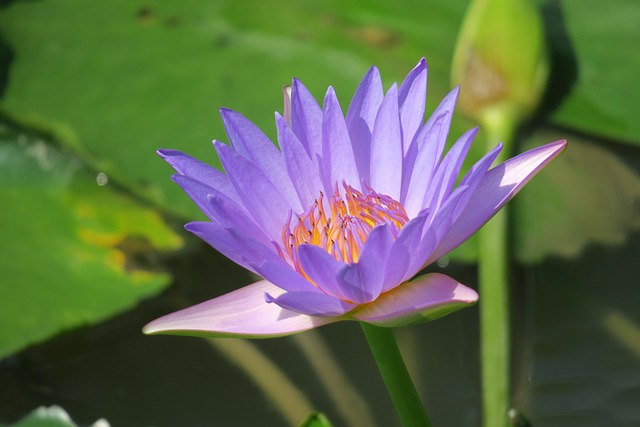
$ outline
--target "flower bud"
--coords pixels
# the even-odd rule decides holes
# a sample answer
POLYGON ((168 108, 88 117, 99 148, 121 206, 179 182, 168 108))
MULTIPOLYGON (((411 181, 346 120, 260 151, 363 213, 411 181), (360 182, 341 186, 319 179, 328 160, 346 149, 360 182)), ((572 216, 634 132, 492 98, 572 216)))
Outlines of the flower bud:
POLYGON ((490 120, 494 120, 496 115, 511 121, 516 125, 532 113, 537 108, 546 84, 549 68, 542 22, 539 11, 531 0, 473 0, 468 9, 459 36, 452 66, 452 82, 462 87, 458 105, 465 114, 481 123, 490 120))

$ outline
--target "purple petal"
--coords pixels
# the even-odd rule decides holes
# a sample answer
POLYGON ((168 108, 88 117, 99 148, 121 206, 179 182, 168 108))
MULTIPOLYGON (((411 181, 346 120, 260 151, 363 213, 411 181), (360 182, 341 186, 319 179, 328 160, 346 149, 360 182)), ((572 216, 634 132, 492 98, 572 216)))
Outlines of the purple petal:
POLYGON ((379 72, 377 68, 373 65, 369 70, 360 83, 355 93, 347 114, 346 121, 360 176, 367 182, 369 181, 369 148, 373 129, 376 116, 384 95, 382 84, 379 72))
POLYGON ((300 209, 300 204, 280 153, 276 147, 257 126, 239 113, 226 109, 220 109, 220 113, 231 144, 235 151, 258 167, 262 172, 279 191, 292 207, 300 209))
POLYGON ((339 319, 314 317, 286 310, 275 304, 265 302, 265 294, 269 294, 277 298, 285 291, 266 281, 259 281, 243 288, 199 304, 162 317, 151 322, 144 327, 143 332, 147 334, 165 333, 170 334, 221 337, 262 338, 288 335, 304 331, 333 322, 339 319))
POLYGON ((396 239, 393 243, 386 265, 384 281, 382 292, 386 292, 400 284, 407 275, 407 271, 411 265, 411 261, 422 239, 423 231, 424 226, 430 213, 426 210, 421 212, 417 217, 412 219, 404 226, 396 239))
POLYGON ((439 166, 429 186, 422 208, 428 208, 434 211, 438 209, 445 197, 450 194, 454 184, 457 178, 461 167, 475 136, 478 131, 477 127, 466 132, 458 140, 449 151, 439 166))
POLYGON ((280 256, 275 247, 271 244, 266 245, 250 236, 232 228, 226 228, 209 222, 194 222, 186 225, 185 228, 199 237, 233 261, 255 273, 260 275, 281 288, 288 291, 315 291, 314 286, 300 275, 280 256))
POLYGON ((247 210, 272 240, 277 241, 281 239, 282 228, 285 223, 291 209, 301 210, 300 206, 291 206, 273 185, 264 175, 260 169, 251 162, 238 154, 229 147, 215 140, 214 144, 227 175, 241 198, 247 210))
POLYGON ((432 273, 420 277, 412 281, 407 282, 384 294, 376 300, 356 312, 353 316, 357 320, 385 327, 396 327, 420 323, 435 319, 475 303, 479 297, 475 291, 442 274, 432 273))
POLYGON ((291 91, 291 128, 305 148, 310 158, 315 162, 317 157, 322 155, 322 134, 323 112, 315 99, 303 84, 298 79, 293 79, 291 91))
POLYGON ((566 146, 566 141, 561 140, 525 152, 493 168, 486 173, 464 209, 447 234, 431 256, 429 260, 435 260, 461 244, 480 228, 530 180, 538 172, 554 158, 562 152, 566 146))
POLYGON ((398 97, 397 88, 395 83, 389 90, 382 103, 377 115, 371 139, 370 185, 377 192, 391 197, 396 200, 400 199, 402 176, 403 153, 402 148, 402 139, 398 106, 398 97))
POLYGON ((432 177, 441 159, 449 131, 455 105, 460 87, 456 87, 444 98, 413 140, 405 156, 402 173, 402 191, 401 200, 410 216, 418 213, 423 205, 424 195, 424 189, 430 185, 432 177))
POLYGON ((215 189, 199 181, 187 176, 177 174, 172 176, 172 180, 181 187, 184 191, 206 216, 213 221, 220 222, 220 216, 212 207, 208 201, 209 194, 210 195, 218 192, 215 189))
POLYGON ((312 162, 301 143, 280 115, 276 114, 276 122, 278 134, 278 139, 285 161, 287 169, 303 207, 303 211, 311 205, 323 189, 318 170, 316 165, 312 162))
POLYGON ((329 86, 324 102, 324 111, 322 131, 322 142, 323 146, 322 157, 324 165, 324 182, 327 194, 333 194, 335 186, 345 182, 355 188, 360 189, 361 185, 355 161, 354 154, 344 117, 333 88, 329 86))
POLYGON ((346 293, 344 292, 338 279, 338 275, 345 265, 343 262, 338 261, 323 248, 309 244, 304 244, 298 248, 299 263, 306 274, 315 284, 319 288, 327 294, 333 297, 345 300, 349 299, 346 293))
POLYGON ((415 214, 421 210, 423 205, 425 194, 425 189, 430 188, 435 170, 442 152, 448 131, 446 124, 450 119, 446 113, 437 117, 421 130, 408 154, 409 155, 415 154, 413 158, 409 157, 405 158, 405 169, 403 173, 404 206, 407 212, 410 216, 415 214), (422 142, 421 149, 418 149, 418 143, 422 142))
POLYGON ((444 202, 438 211, 432 213, 427 219, 425 228, 420 242, 412 257, 412 261, 410 266, 406 273, 405 280, 410 278, 431 262, 430 256, 440 242, 448 232, 453 221, 453 212, 458 204, 459 200, 463 198, 468 190, 468 186, 458 186, 444 202))
POLYGON ((287 291, 294 292, 302 291, 307 292, 323 293, 310 282, 296 271, 286 262, 278 256, 269 257, 261 264, 251 265, 259 275, 283 289, 287 291))
POLYGON ((500 143, 473 165, 460 182, 459 186, 467 186, 469 189, 459 201, 453 213, 453 217, 454 221, 458 218, 484 176, 503 148, 503 144, 500 143))
POLYGON ((276 304, 282 308, 303 314, 325 318, 340 316, 354 308, 355 306, 330 296, 321 293, 307 292, 288 292, 274 298, 272 294, 267 293, 267 301, 276 304))
POLYGON ((424 119, 427 84, 427 66, 425 58, 422 58, 416 66, 407 76, 401 85, 399 91, 399 97, 400 119, 402 124, 403 146, 403 152, 406 153, 417 131, 424 119))
POLYGON ((207 196, 208 202, 212 209, 218 216, 218 222, 223 226, 227 228, 232 228, 245 235, 250 236, 261 244, 267 245, 271 245, 271 241, 262 229, 254 221, 254 219, 249 217, 247 213, 232 201, 232 200, 221 194, 211 194, 207 196))
POLYGON ((245 268, 257 274, 256 270, 252 266, 252 264, 260 264, 265 261, 262 257, 254 258, 254 254, 247 252, 247 245, 251 244, 242 240, 239 241, 237 235, 227 228, 215 223, 207 222, 192 222, 185 225, 185 229, 191 232, 203 240, 223 255, 245 268))
POLYGON ((176 150, 163 149, 156 152, 180 174, 201 182, 217 190, 233 200, 237 203, 242 204, 237 193, 225 174, 211 166, 200 161, 188 155, 176 150))
POLYGON ((375 66, 372 66, 365 75, 357 88, 348 110, 346 121, 349 128, 355 119, 362 119, 370 131, 373 129, 375 119, 379 108, 384 96, 382 84, 379 71, 375 66))
POLYGON ((391 246, 393 243, 393 237, 388 223, 377 227, 372 230, 362 248, 358 262, 347 266, 342 269, 339 274, 339 279, 344 293, 348 300, 358 304, 367 303, 378 297, 381 293, 384 281, 384 269, 391 246))

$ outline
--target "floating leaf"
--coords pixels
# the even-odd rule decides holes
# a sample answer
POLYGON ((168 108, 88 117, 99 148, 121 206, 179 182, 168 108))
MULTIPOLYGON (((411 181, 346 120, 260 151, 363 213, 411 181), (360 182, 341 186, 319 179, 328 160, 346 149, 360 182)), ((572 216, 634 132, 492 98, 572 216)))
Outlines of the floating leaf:
POLYGON ((168 228, 159 215, 108 185, 99 187, 95 176, 86 171, 77 159, 42 141, 22 138, 17 141, 0 140, 0 215, 0 278, 1 324, 12 326, 0 328, 0 357, 47 338, 63 330, 99 321, 134 305, 137 300, 156 293, 169 283, 168 274, 150 270, 150 259, 156 251, 174 250, 181 245, 181 239, 168 228))
MULTIPOLYGON (((76 423, 72 421, 67 412, 59 406, 54 405, 49 407, 39 407, 17 423, 9 425, 0 424, 0 427, 77 427, 76 423)), ((99 419, 89 427, 110 427, 109 423, 103 419, 99 419)))
POLYGON ((299 427, 332 427, 332 425, 327 418, 323 414, 319 413, 311 413, 299 427))
MULTIPOLYGON (((586 133, 640 145, 640 124, 637 113, 637 106, 640 102, 640 94, 635 88, 640 65, 640 56, 633 53, 637 50, 637 43, 640 38, 640 4, 635 0, 615 0, 603 2, 597 0, 561 1, 561 7, 553 12, 563 15, 554 18, 554 22, 561 23, 564 18, 569 42, 568 50, 559 53, 564 56, 575 55, 576 79, 575 83, 552 116, 554 122, 586 133)), ((549 29, 557 34, 559 27, 549 29)), ((558 71, 566 74, 569 70, 563 69, 558 71)), ((555 43, 556 47, 563 44, 555 43)))
MULTIPOLYGON (((534 179, 514 202, 516 223, 524 225, 515 230, 516 242, 516 255, 520 260, 529 262, 536 261, 549 254, 567 257, 577 256, 589 244, 619 245, 625 241, 631 231, 640 229, 640 176, 620 158, 600 145, 576 136, 571 136, 567 150, 534 179)), ((529 145, 534 146, 545 140, 557 138, 556 134, 543 133, 534 138, 529 145)))

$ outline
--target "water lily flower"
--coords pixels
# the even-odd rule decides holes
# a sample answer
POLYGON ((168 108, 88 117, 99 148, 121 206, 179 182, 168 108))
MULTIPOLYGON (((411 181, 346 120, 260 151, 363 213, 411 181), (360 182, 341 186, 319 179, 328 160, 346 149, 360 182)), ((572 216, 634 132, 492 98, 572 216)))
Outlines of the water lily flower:
POLYGON ((159 150, 159 154, 178 172, 173 178, 209 218, 209 222, 191 222, 185 228, 238 264, 264 278, 243 288, 150 322, 143 332, 254 338, 288 335, 341 320, 354 320, 380 326, 396 327, 430 320, 477 302, 478 293, 444 274, 430 273, 415 277, 423 268, 463 243, 520 190, 528 180, 564 149, 564 140, 530 150, 492 168, 490 167, 502 148, 500 144, 478 161, 456 184, 462 164, 478 129, 465 132, 443 157, 458 88, 451 91, 424 124, 427 66, 423 58, 398 87, 395 83, 385 94, 377 67, 370 68, 357 89, 345 117, 332 87, 328 88, 322 109, 301 82, 294 79, 285 103, 284 115, 275 114, 279 149, 249 120, 232 110, 220 110, 230 145, 217 141, 213 143, 226 174, 176 150, 159 150))

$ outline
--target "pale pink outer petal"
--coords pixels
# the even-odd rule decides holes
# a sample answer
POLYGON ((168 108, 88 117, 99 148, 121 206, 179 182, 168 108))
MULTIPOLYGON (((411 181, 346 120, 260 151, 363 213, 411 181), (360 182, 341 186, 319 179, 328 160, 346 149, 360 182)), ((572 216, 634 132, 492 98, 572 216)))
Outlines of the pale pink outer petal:
POLYGON ((266 281, 260 281, 237 290, 188 308, 166 315, 147 324, 143 329, 144 334, 154 334, 159 333, 168 334, 219 337, 264 338, 288 335, 304 331, 340 320, 343 318, 325 318, 309 316, 283 309, 276 304, 266 302, 265 297, 266 293, 276 297, 284 293, 282 289, 266 281))
POLYGON ((478 301, 478 295, 474 290, 463 285, 448 276, 438 273, 430 273, 403 284, 382 295, 377 299, 359 309, 351 315, 354 319, 379 326, 396 327, 420 323, 438 318, 457 310, 473 304, 478 301))

